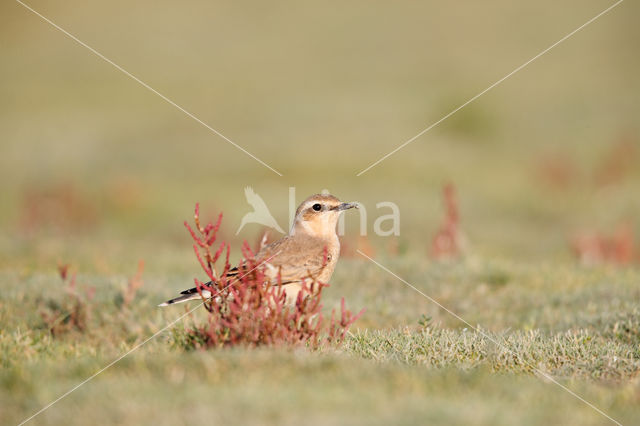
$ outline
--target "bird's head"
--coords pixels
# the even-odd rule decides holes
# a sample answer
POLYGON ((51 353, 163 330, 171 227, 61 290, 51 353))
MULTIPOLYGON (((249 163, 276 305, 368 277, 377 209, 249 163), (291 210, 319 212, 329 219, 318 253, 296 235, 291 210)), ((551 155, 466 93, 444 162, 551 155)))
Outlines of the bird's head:
POLYGON ((290 234, 303 233, 317 237, 334 237, 339 216, 345 210, 358 207, 357 203, 344 203, 334 196, 321 194, 317 194, 311 196, 301 203, 296 212, 294 223, 290 234))

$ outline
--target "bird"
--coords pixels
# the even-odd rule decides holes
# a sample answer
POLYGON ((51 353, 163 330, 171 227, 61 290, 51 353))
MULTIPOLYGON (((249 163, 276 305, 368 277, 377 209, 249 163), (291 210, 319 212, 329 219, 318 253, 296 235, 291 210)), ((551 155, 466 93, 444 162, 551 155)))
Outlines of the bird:
POLYGON ((250 187, 245 187, 245 196, 248 203, 253 207, 254 211, 245 214, 241 220, 241 223, 235 235, 237 235, 247 223, 257 223, 277 230, 284 235, 284 232, 271 214, 263 199, 250 187))
MULTIPOLYGON (((282 285, 288 305, 294 303, 305 282, 311 279, 324 283, 328 283, 333 273, 340 254, 340 242, 337 234, 336 227, 340 214, 344 211, 353 208, 358 208, 358 202, 341 202, 337 197, 327 194, 316 194, 307 198, 297 208, 293 224, 288 234, 279 240, 265 246, 257 253, 255 260, 257 265, 264 265, 267 282, 282 285)), ((179 296, 158 305, 167 306, 192 300, 210 299, 213 295, 207 290, 202 291, 202 297, 195 286, 181 292, 179 296)), ((236 267, 230 270, 227 275, 230 285, 239 280, 238 275, 243 272, 236 267)))

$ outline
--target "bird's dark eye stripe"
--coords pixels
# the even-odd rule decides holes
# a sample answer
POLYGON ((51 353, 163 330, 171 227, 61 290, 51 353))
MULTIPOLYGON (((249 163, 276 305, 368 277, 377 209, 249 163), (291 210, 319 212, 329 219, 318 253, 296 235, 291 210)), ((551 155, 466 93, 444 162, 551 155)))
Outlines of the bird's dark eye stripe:
POLYGON ((313 210, 318 211, 320 211, 322 207, 321 204, 320 204, 317 203, 312 206, 313 210))

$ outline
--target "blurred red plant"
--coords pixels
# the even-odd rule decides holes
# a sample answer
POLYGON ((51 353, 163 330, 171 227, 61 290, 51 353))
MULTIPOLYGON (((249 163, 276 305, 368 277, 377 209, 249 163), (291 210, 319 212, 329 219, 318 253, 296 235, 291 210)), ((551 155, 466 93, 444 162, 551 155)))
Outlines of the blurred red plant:
POLYGON ((577 172, 576 167, 572 159, 567 155, 563 153, 556 153, 554 154, 548 154, 539 160, 537 166, 539 179, 543 182, 547 184, 552 188, 565 190, 577 180, 577 172))
POLYGON ((242 247, 242 258, 233 277, 227 275, 232 269, 229 261, 230 245, 223 241, 214 249, 223 214, 220 214, 215 224, 210 222, 202 227, 199 215, 199 204, 195 204, 195 230, 185 221, 184 223, 194 242, 193 248, 199 263, 209 279, 207 283, 194 279, 198 292, 203 298, 203 304, 208 313, 206 323, 188 328, 179 343, 186 349, 236 346, 289 345, 305 345, 311 348, 317 348, 329 344, 339 345, 343 341, 350 326, 363 314, 364 310, 355 315, 345 308, 345 301, 341 300, 341 311, 339 315, 333 310, 327 326, 323 317, 321 300, 323 289, 329 285, 309 277, 293 304, 287 302, 283 286, 269 281, 265 274, 265 264, 269 259, 258 261, 246 241, 242 247), (210 297, 203 297, 204 290, 210 293, 210 297), (216 266, 222 259, 222 269, 216 266))
POLYGON ((608 263, 623 265, 628 265, 634 262, 640 261, 634 247, 634 237, 633 228, 628 224, 622 224, 617 227, 615 234, 607 235, 596 232, 581 232, 570 240, 570 245, 572 250, 582 264, 589 265, 608 263))
POLYGON ((92 311, 90 302, 93 298, 95 293, 95 288, 91 287, 87 288, 83 294, 78 291, 76 283, 76 273, 69 275, 69 264, 62 264, 58 266, 58 272, 64 284, 66 284, 65 291, 69 296, 60 303, 53 301, 49 301, 47 308, 41 311, 40 314, 49 332, 55 337, 65 334, 73 330, 83 333, 87 330, 92 311))
POLYGON ((135 275, 129 279, 127 285, 126 289, 122 293, 122 303, 123 307, 128 307, 134 299, 139 288, 143 287, 144 281, 142 280, 142 276, 144 269, 144 261, 139 259, 137 271, 135 275))
POLYGON ((107 207, 113 210, 130 211, 138 209, 145 203, 145 196, 148 193, 139 179, 131 175, 119 174, 106 181, 104 188, 100 191, 104 194, 107 207))
POLYGON ((387 253, 388 253, 393 256, 397 256, 400 253, 401 249, 399 238, 396 236, 392 236, 389 240, 387 244, 387 253))
POLYGON ((255 253, 259 252, 262 248, 271 243, 274 242, 270 231, 268 227, 263 227, 262 233, 258 234, 260 237, 257 241, 256 239, 255 248, 255 253))
POLYGON ((630 134, 622 136, 612 142, 608 152, 604 155, 602 160, 598 165, 594 173, 594 181, 596 185, 603 186, 615 184, 621 182, 633 169, 636 162, 637 148, 638 141, 630 134))
POLYGON ((563 152, 548 153, 537 160, 537 174, 536 179, 555 189, 566 190, 583 185, 592 184, 598 187, 612 186, 623 182, 632 172, 638 168, 638 150, 639 142, 636 134, 629 132, 611 140, 610 144, 602 154, 598 157, 598 161, 593 166, 591 170, 580 171, 576 163, 576 157, 563 152))
POLYGON ((20 218, 20 228, 27 233, 34 233, 43 228, 47 228, 68 231, 94 226, 98 221, 98 210, 94 203, 85 196, 72 184, 57 184, 47 186, 27 188, 24 192, 22 200, 20 218))
POLYGON ((362 235, 357 235, 359 236, 348 239, 346 239, 341 243, 341 247, 340 256, 346 258, 362 258, 358 251, 359 251, 372 258, 376 256, 376 251, 373 245, 369 240, 368 236, 362 235))
POLYGON ((458 257, 463 253, 465 244, 465 239, 459 227, 459 213, 457 201, 455 193, 455 187, 449 183, 444 186, 443 191, 443 195, 445 207, 445 216, 442 224, 432 239, 430 254, 432 258, 439 259, 445 259, 458 257))

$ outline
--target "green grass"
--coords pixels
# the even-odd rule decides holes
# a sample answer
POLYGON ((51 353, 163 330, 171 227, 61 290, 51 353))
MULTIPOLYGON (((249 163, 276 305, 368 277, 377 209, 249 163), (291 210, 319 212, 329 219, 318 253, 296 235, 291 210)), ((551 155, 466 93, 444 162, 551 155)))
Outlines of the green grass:
MULTIPOLYGON (((351 310, 367 309, 341 348, 311 352, 301 349, 272 348, 183 352, 173 342, 169 329, 34 419, 32 424, 329 424, 610 424, 607 419, 535 371, 548 374, 625 425, 640 419, 640 268, 616 265, 580 266, 568 247, 571 236, 586 230, 612 235, 621 222, 640 230, 640 149, 638 131, 640 76, 638 4, 628 0, 362 176, 355 174, 612 4, 600 0, 514 4, 510 1, 387 4, 371 7, 370 2, 292 3, 193 2, 190 6, 152 2, 30 2, 33 7, 284 174, 277 176, 13 2, 0 4, 0 256, 0 424, 19 423, 184 313, 183 308, 159 309, 155 306, 189 285, 199 269, 181 221, 192 218, 194 202, 201 202, 203 219, 224 211, 222 238, 232 242, 234 262, 242 240, 255 241, 261 229, 253 224, 233 235, 248 208, 242 190, 250 185, 264 198, 282 227, 287 223, 288 187, 296 187, 296 202, 325 188, 343 199, 361 201, 369 213, 368 232, 379 213, 375 203, 393 200, 401 211, 400 254, 388 254, 389 240, 372 236, 377 261, 473 325, 469 327, 364 258, 341 258, 325 298, 328 312, 344 296, 351 310), (71 263, 81 286, 96 287, 87 329, 52 337, 43 324, 42 311, 64 303, 67 297, 55 268, 58 263, 71 263), (461 226, 470 242, 468 255, 460 261, 440 263, 427 259, 429 243, 442 218, 441 187, 453 181, 459 198, 461 226), (605 186, 595 179, 623 138, 631 143, 617 178, 605 186), (131 307, 121 308, 121 293, 141 258, 145 263, 144 284, 131 307), (554 158, 569 176, 565 186, 554 184, 543 162, 554 158)), ((355 215, 348 216, 346 241, 352 243, 359 224, 355 215)))
MULTIPOLYGON (((381 259, 384 264, 475 326, 471 329, 366 260, 343 260, 326 295, 326 309, 336 306, 343 295, 353 309, 368 308, 341 348, 312 352, 299 348, 243 349, 185 352, 173 344, 172 331, 163 333, 37 417, 36 424, 134 423, 156 421, 162 424, 220 422, 295 424, 305 420, 311 423, 377 423, 539 424, 543 423, 604 424, 606 419, 543 376, 550 376, 626 425, 639 415, 640 335, 637 286, 640 271, 492 262, 477 259, 445 264, 429 264, 408 259, 381 259)), ((89 329, 52 338, 39 316, 48 299, 62 301, 60 279, 54 274, 4 274, 2 280, 7 284, 0 300, 0 319, 5 325, 0 335, 2 413, 2 424, 18 423, 185 312, 182 308, 160 309, 154 306, 176 287, 166 279, 145 276, 145 283, 130 310, 119 308, 116 302, 126 278, 81 275, 78 281, 97 287, 89 329)), ((176 330, 203 318, 200 312, 176 325, 176 330)))

